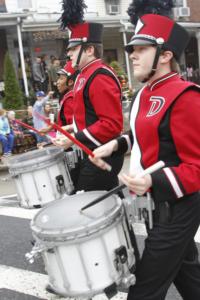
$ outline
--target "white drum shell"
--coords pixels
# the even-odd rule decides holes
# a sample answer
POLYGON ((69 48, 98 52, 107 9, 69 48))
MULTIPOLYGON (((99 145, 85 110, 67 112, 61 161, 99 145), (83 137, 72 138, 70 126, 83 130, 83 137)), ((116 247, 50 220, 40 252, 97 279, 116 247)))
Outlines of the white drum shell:
POLYGON ((116 212, 106 227, 102 228, 100 223, 95 233, 91 232, 85 228, 85 234, 78 235, 78 232, 76 238, 63 241, 56 242, 55 238, 53 236, 51 244, 50 237, 48 237, 46 242, 47 233, 44 234, 44 241, 42 237, 42 233, 34 229, 34 224, 32 227, 34 230, 34 236, 38 244, 47 248, 47 250, 43 252, 43 257, 46 269, 49 276, 49 281, 54 290, 59 294, 65 296, 70 296, 74 297, 79 296, 92 296, 99 293, 103 293, 104 289, 114 283, 119 284, 122 279, 122 274, 116 269, 115 262, 116 258, 115 254, 115 250, 122 246, 126 247, 128 254, 128 266, 131 267, 135 262, 133 251, 129 237, 127 226, 122 205, 118 205, 116 212))
POLYGON ((58 149, 58 150, 55 156, 51 157, 51 151, 47 150, 47 155, 49 155, 49 159, 45 156, 46 152, 44 152, 47 148, 43 151, 39 150, 32 151, 32 153, 27 153, 19 157, 17 162, 14 161, 10 163, 9 171, 14 179, 16 185, 18 198, 22 207, 31 208, 39 205, 43 206, 47 203, 62 198, 62 193, 58 189, 58 183, 56 179, 57 176, 62 175, 63 177, 66 190, 66 193, 69 194, 73 191, 73 186, 67 166, 64 161, 64 155, 63 150, 58 149), (39 162, 37 162, 37 158, 41 152, 41 157, 39 157, 39 162), (36 159, 34 156, 35 153, 36 159))
MULTIPOLYGON (((116 224, 103 233, 103 232, 98 236, 86 241, 69 245, 61 245, 54 248, 54 254, 47 251, 43 252, 43 256, 50 283, 55 291, 64 296, 92 296, 99 293, 103 293, 104 289, 114 283, 119 284, 122 278, 115 268, 115 258, 114 251, 122 245, 127 246, 124 234, 124 230, 120 221, 116 226, 116 224)), ((131 250, 129 257, 129 268, 134 264, 133 254, 131 250)))

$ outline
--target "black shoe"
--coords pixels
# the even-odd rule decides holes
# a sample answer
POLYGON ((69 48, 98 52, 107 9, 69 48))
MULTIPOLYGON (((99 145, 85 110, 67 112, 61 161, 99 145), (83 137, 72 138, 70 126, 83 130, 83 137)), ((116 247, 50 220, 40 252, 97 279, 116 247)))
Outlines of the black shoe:
POLYGON ((37 209, 42 207, 40 206, 42 205, 33 205, 33 207, 37 209))
POLYGON ((45 286, 46 291, 55 295, 58 295, 58 293, 54 290, 50 284, 47 284, 46 288, 45 286))

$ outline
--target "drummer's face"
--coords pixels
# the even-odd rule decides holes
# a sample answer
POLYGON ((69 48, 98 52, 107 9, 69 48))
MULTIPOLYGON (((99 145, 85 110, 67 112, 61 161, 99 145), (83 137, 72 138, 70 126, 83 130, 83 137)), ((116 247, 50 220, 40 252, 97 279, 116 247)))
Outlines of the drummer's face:
POLYGON ((61 93, 63 93, 68 89, 67 84, 67 79, 66 75, 60 75, 57 81, 57 86, 59 93, 63 94, 61 93))
POLYGON ((133 67, 134 77, 139 81, 143 81, 144 78, 148 77, 152 69, 153 62, 155 57, 156 49, 155 47, 151 46, 146 46, 142 45, 144 46, 134 46, 133 50, 129 57, 132 61, 133 67))
MULTIPOLYGON (((83 52, 81 54, 80 60, 78 64, 78 69, 81 69, 86 65, 93 59, 94 59, 92 55, 94 51, 94 49, 92 53, 91 51, 91 47, 93 49, 94 47, 92 46, 90 47, 87 48, 89 49, 83 50, 83 52)), ((68 48, 67 54, 72 62, 72 67, 76 68, 77 66, 77 61, 79 57, 79 54, 81 50, 82 45, 78 45, 69 49, 68 48)))

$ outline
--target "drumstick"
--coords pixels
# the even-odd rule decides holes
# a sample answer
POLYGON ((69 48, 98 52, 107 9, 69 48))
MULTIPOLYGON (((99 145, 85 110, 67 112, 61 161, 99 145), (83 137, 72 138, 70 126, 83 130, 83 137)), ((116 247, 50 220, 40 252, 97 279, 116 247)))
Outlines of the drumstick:
MULTIPOLYGON (((91 202, 85 206, 81 208, 81 212, 86 209, 102 201, 107 198, 113 194, 115 194, 125 188, 126 186, 127 185, 124 184, 120 185, 107 192, 101 196, 91 202)), ((149 167, 138 174, 135 176, 138 178, 140 178, 148 174, 151 174, 157 170, 165 166, 165 163, 162 161, 158 161, 158 162, 149 167)))
POLYGON ((15 119, 16 123, 18 123, 18 124, 31 130, 34 131, 40 135, 44 135, 42 133, 33 127, 17 119, 15 119))
MULTIPOLYGON (((68 132, 66 131, 61 127, 57 124, 51 121, 40 114, 36 112, 35 111, 35 115, 36 115, 45 122, 49 125, 52 125, 53 128, 60 132, 65 136, 70 139, 73 143, 80 147, 84 152, 92 157, 94 157, 94 155, 92 151, 78 140, 68 132)), ((106 167, 107 172, 108 171, 111 171, 112 167, 108 163, 104 162, 106 167)), ((99 159, 101 160, 100 157, 99 159)))

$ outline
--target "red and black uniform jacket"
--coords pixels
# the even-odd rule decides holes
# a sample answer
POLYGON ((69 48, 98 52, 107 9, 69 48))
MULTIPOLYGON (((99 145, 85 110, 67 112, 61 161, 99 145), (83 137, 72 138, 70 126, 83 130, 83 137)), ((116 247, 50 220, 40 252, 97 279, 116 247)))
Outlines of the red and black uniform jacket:
POLYGON ((58 121, 57 121, 59 126, 63 126, 72 124, 73 122, 73 91, 69 91, 63 96, 60 102, 60 107, 58 113, 58 121))
POLYGON ((77 78, 74 87, 74 117, 75 137, 81 142, 86 145, 91 149, 94 149, 99 146, 120 135, 123 127, 123 121, 121 101, 121 91, 120 84, 116 76, 111 69, 104 64, 100 59, 96 59, 83 68, 77 78))
POLYGON ((200 123, 200 87, 190 82, 187 82, 180 78, 178 74, 174 73, 170 73, 152 83, 152 84, 141 89, 134 100, 130 116, 131 131, 119 139, 119 151, 123 151, 128 150, 128 147, 132 147, 130 170, 132 173, 136 173, 146 168, 160 160, 164 161, 166 165, 162 170, 159 170, 152 174, 153 185, 152 190, 155 200, 162 201, 168 201, 181 198, 199 191, 200 189, 200 139, 199 135, 200 123))

